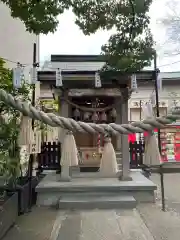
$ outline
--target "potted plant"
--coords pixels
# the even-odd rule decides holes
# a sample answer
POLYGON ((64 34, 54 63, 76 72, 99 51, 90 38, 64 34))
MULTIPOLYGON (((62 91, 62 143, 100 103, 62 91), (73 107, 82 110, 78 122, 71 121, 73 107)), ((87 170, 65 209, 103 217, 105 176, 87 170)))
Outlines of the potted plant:
POLYGON ((9 181, 11 178, 11 174, 9 170, 9 169, 13 169, 11 164, 8 160, 7 162, 8 156, 8 151, 4 152, 0 152, 0 178, 1 179, 0 184, 0 240, 9 229, 16 221, 18 214, 18 195, 16 191, 10 191, 7 186, 8 186, 9 181))
MULTIPOLYGON (((2 172, 0 179, 0 183, 2 181, 3 189, 7 188, 3 194, 8 192, 8 194, 16 192, 18 193, 18 201, 19 213, 23 213, 27 210, 29 194, 28 187, 29 182, 28 175, 28 170, 27 174, 23 174, 22 167, 20 163, 20 148, 18 145, 18 139, 20 131, 21 121, 20 122, 21 117, 20 112, 15 110, 4 103, 0 101, 0 151, 1 159, 3 159, 1 163, 2 172), (4 185, 3 182, 7 182, 4 185)), ((0 76, 0 88, 3 89, 15 97, 23 101, 29 101, 31 96, 31 86, 22 81, 20 89, 13 86, 12 75, 12 71, 4 66, 5 62, 0 58, 0 69, 1 67, 0 76)), ((32 185, 35 189, 34 185, 37 185, 37 179, 33 177, 32 185)))

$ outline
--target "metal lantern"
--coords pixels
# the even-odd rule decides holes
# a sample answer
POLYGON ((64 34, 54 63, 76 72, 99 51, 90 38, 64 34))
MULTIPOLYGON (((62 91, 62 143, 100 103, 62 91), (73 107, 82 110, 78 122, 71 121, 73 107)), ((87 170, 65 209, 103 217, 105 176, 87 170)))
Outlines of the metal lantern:
POLYGON ((92 121, 94 122, 98 121, 99 118, 97 113, 95 111, 92 116, 92 121))

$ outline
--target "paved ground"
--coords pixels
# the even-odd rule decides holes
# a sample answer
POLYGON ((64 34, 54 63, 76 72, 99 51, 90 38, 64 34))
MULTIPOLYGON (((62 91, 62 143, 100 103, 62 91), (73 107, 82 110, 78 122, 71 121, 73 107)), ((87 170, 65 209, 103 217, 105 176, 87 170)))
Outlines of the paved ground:
MULTIPOLYGON (((4 240, 66 240, 64 239, 73 240, 122 240, 179 240, 180 232, 180 174, 176 175, 166 175, 165 180, 165 186, 167 202, 167 212, 161 212, 160 199, 160 192, 158 191, 156 204, 151 204, 139 205, 136 210, 115 211, 100 211, 96 210, 92 211, 82 211, 60 212, 50 209, 38 208, 34 208, 31 214, 20 217, 16 226, 9 231, 4 240)), ((159 185, 159 176, 156 175, 152 176, 152 180, 159 185)))
MULTIPOLYGON (((166 209, 172 211, 174 211, 180 214, 180 175, 179 173, 177 174, 165 174, 164 181, 165 191, 166 205, 166 209)), ((157 204, 161 204, 160 182, 160 178, 159 175, 155 174, 150 178, 154 181, 152 182, 156 183, 159 187, 158 186, 157 198, 157 204)))
POLYGON ((56 210, 41 208, 35 208, 37 207, 33 208, 31 213, 23 215, 19 217, 18 218, 17 225, 14 226, 6 235, 3 239, 4 240, 48 240, 50 237, 51 233, 53 230, 53 226, 55 222, 58 213, 56 210))

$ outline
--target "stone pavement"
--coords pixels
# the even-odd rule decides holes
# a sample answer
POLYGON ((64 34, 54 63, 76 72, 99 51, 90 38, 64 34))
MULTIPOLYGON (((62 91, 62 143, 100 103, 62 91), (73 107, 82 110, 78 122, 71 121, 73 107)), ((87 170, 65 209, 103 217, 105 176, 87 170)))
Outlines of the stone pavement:
POLYGON ((56 219, 58 214, 57 210, 41 208, 33 207, 32 212, 18 217, 18 220, 16 225, 7 233, 3 239, 4 240, 48 240, 50 237, 56 219))
MULTIPOLYGON (((164 174, 164 182, 165 190, 166 208, 168 210, 178 212, 180 215, 180 173, 176 173, 178 174, 164 174)), ((151 178, 152 181, 158 186, 157 197, 157 204, 161 205, 161 201, 160 183, 160 178, 158 174, 153 174, 151 178)))
MULTIPOLYGON (((51 209, 41 208, 34 208, 30 214, 19 217, 17 225, 9 231, 9 233, 5 236, 4 240, 66 240, 64 239, 71 240, 125 240, 179 240, 180 232, 180 189, 179 185, 180 181, 180 176, 174 175, 172 176, 168 175, 165 178, 166 193, 167 199, 167 212, 161 212, 159 190, 158 192, 157 204, 144 204, 138 205, 137 209, 131 210, 120 210, 104 211, 100 210, 86 211, 59 211, 51 209), (169 203, 171 207, 175 201, 176 204, 176 208, 169 207, 169 203)), ((153 181, 159 185, 159 176, 153 176, 152 177, 153 181)))

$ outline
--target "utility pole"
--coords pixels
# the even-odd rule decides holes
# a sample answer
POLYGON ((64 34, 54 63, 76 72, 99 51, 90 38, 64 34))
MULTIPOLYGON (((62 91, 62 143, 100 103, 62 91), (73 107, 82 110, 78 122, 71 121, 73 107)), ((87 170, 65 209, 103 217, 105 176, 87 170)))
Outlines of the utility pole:
MULTIPOLYGON (((158 117, 160 116, 159 111, 159 101, 158 84, 158 79, 159 69, 157 67, 157 54, 155 51, 154 58, 154 64, 155 80, 155 88, 156 104, 156 116, 158 117)), ((162 206, 162 210, 165 211, 165 200, 164 183, 164 178, 163 173, 160 168, 160 174, 161 190, 162 206)), ((158 144, 160 155, 161 157, 161 142, 160 129, 158 129, 158 144)))
MULTIPOLYGON (((28 203, 29 211, 31 211, 32 203, 32 176, 33 168, 33 164, 36 159, 35 160, 35 155, 31 153, 30 156, 28 170, 29 189, 29 196, 28 203)), ((34 43, 33 46, 33 68, 36 68, 37 66, 36 59, 37 51, 36 47, 36 43, 34 43)), ((31 102, 32 106, 35 106, 35 83, 33 84, 32 95, 32 100, 31 102)), ((34 119, 32 119, 32 130, 34 133, 34 119)))
MULTIPOLYGON (((155 51, 154 60, 154 64, 155 80, 155 89, 156 105, 156 116, 158 117, 160 116, 159 107, 159 99, 158 84, 158 79, 159 69, 157 67, 157 55, 155 51)), ((161 141, 160 134, 160 130, 158 130, 158 144, 160 155, 161 153, 161 141)))
POLYGON ((142 119, 142 100, 139 101, 140 111, 140 122, 142 119))

